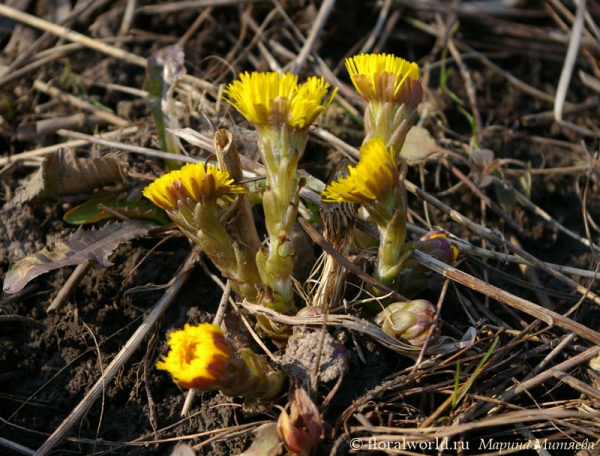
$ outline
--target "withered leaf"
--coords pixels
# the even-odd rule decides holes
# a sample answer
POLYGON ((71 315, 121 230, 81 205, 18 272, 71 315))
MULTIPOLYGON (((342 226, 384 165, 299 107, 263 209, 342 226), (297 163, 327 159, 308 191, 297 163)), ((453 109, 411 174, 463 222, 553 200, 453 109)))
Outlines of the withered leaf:
POLYGON ((133 238, 144 235, 157 225, 147 221, 134 220, 123 223, 108 224, 99 229, 83 230, 81 227, 66 240, 57 240, 52 247, 46 247, 40 251, 18 260, 12 264, 7 273, 4 280, 3 290, 10 295, 22 290, 31 280, 40 275, 65 266, 76 265, 89 261, 95 262, 97 267, 107 267, 113 264, 107 258, 120 243, 129 241, 133 238))
POLYGON ((68 147, 61 147, 58 151, 46 157, 40 168, 28 183, 28 184, 18 190, 12 204, 33 203, 56 198, 60 196, 91 193, 94 189, 126 181, 121 165, 114 154, 99 158, 76 158, 73 152, 68 147))
POLYGON ((417 126, 413 126, 408 132, 403 146, 401 150, 401 157, 406 160, 411 161, 420 161, 437 152, 441 149, 437 144, 429 132, 429 131, 424 128, 417 126))
POLYGON ((282 444, 278 435, 276 423, 266 423, 257 428, 254 432, 255 433, 255 437, 250 447, 242 453, 238 454, 238 456, 275 456, 281 453, 282 444))

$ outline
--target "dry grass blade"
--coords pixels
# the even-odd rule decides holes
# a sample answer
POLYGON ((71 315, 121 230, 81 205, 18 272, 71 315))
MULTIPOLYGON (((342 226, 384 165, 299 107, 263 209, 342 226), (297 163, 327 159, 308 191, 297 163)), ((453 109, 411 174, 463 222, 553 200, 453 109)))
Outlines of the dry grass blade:
POLYGON ((359 277, 367 283, 373 286, 383 292, 390 295, 394 299, 404 301, 407 299, 391 288, 384 285, 345 258, 330 245, 310 224, 306 219, 300 217, 299 221, 303 228, 313 241, 336 260, 341 265, 349 271, 359 277))
POLYGON ((302 69, 309 54, 323 28, 328 17, 335 5, 335 0, 324 0, 317 16, 308 36, 290 70, 291 73, 298 73, 302 69))
POLYGON ((140 7, 135 10, 139 13, 156 14, 172 13, 183 10, 221 6, 249 3, 257 2, 261 0, 188 0, 169 4, 159 5, 149 5, 140 7))
MULTIPOLYGON (((496 398, 500 403, 507 402, 537 386, 547 381, 551 378, 562 373, 569 372, 592 359, 600 353, 600 346, 595 346, 585 351, 566 361, 546 370, 531 378, 499 394, 496 398)), ((498 404, 490 403, 484 405, 480 408, 476 408, 474 414, 469 413, 465 416, 468 418, 473 418, 473 415, 481 415, 488 412, 498 404)))
MULTIPOLYGON (((513 424, 532 422, 556 422, 560 420, 578 419, 594 421, 600 417, 598 412, 592 413, 567 410, 541 410, 532 412, 531 410, 508 412, 499 415, 483 418, 477 422, 462 424, 450 427, 435 427, 415 429, 399 429, 391 427, 373 426, 366 427, 356 426, 349 429, 354 433, 366 432, 372 435, 376 435, 381 442, 397 440, 399 435, 405 435, 407 441, 417 442, 423 440, 428 441, 437 438, 454 437, 466 433, 488 428, 495 429, 513 424)), ((365 449, 368 444, 368 438, 364 438, 365 449)))
POLYGON ((564 103, 577 55, 579 51, 586 9, 586 0, 579 0, 577 3, 577 12, 570 36, 570 40, 563 68, 556 92, 554 108, 554 117, 557 122, 562 121, 562 114, 564 103))
MULTIPOLYGON (((145 68, 147 64, 147 59, 112 46, 91 38, 62 26, 57 25, 14 9, 9 6, 0 4, 0 15, 10 18, 51 33, 57 36, 85 46, 89 48, 126 62, 132 64, 145 68)), ((217 92, 213 85, 189 75, 185 75, 183 79, 187 82, 196 86, 203 90, 216 94, 217 92)))
POLYGON ((34 88, 53 97, 71 104, 76 107, 92 113, 97 117, 105 120, 119 127, 125 127, 129 126, 130 122, 113 114, 98 110, 97 107, 76 97, 61 91, 41 81, 38 80, 34 82, 34 88))
POLYGON ((32 455, 35 453, 34 450, 31 449, 19 444, 3 438, 0 438, 0 446, 2 446, 16 452, 21 454, 32 455))
POLYGON ((514 308, 524 312, 544 322, 550 326, 558 326, 564 329, 572 331, 583 338, 596 344, 600 344, 600 333, 593 330, 562 315, 544 308, 531 302, 511 294, 506 291, 475 278, 457 269, 451 267, 417 250, 413 254, 416 260, 448 278, 499 301, 503 302, 514 308))
POLYGON ((410 182, 406 181, 406 186, 409 191, 415 193, 424 200, 430 203, 444 211, 452 218, 495 244, 509 249, 528 261, 537 267, 550 274, 579 292, 583 296, 588 298, 600 305, 600 297, 593 293, 588 289, 580 285, 576 282, 558 271, 549 267, 527 252, 504 239, 500 233, 496 233, 489 229, 481 226, 456 211, 429 194, 423 191, 410 182))
MULTIPOLYGON (((268 308, 247 302, 243 302, 241 305, 256 315, 265 315, 275 321, 294 326, 297 325, 308 325, 318 327, 323 325, 343 327, 371 337, 379 343, 391 350, 414 359, 418 358, 421 351, 421 347, 415 347, 397 340, 383 332, 380 327, 363 319, 349 315, 343 315, 329 314, 326 319, 322 316, 307 317, 299 316, 287 316, 276 312, 268 308)), ((455 342, 447 342, 434 346, 430 346, 427 351, 428 355, 435 354, 447 353, 467 347, 471 344, 470 340, 455 342)))
MULTIPOLYGON (((67 142, 61 144, 57 144, 17 154, 10 157, 0 157, 0 166, 5 166, 11 162, 28 160, 34 158, 44 157, 64 147, 73 148, 84 146, 90 143, 87 138, 96 138, 102 140, 103 138, 108 140, 114 138, 126 137, 138 133, 139 127, 133 126, 135 127, 128 127, 122 130, 118 130, 101 134, 99 137, 95 137, 81 134, 80 138, 86 138, 67 142)), ((115 142, 111 144, 122 144, 115 142)))

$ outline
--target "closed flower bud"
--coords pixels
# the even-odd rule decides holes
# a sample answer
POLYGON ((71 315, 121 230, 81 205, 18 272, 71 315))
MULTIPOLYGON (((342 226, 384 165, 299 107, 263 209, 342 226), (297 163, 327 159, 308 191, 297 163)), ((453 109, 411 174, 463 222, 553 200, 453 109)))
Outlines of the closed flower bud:
MULTIPOLYGON (((410 297, 422 295, 424 290, 437 290, 441 285, 443 277, 417 261, 411 258, 406 262, 397 282, 397 289, 403 296, 410 297)), ((448 233, 443 230, 435 230, 427 233, 416 243, 416 249, 440 261, 449 265, 453 265, 458 258, 460 252, 457 246, 449 241, 448 237, 448 233)))
POLYGON ((457 259, 459 254, 459 250, 457 246, 451 243, 448 239, 448 233, 443 230, 435 230, 429 232, 418 241, 416 245, 416 249, 437 259, 451 266, 457 259))
POLYGON ((312 443, 310 435, 305 431, 294 425, 287 412, 283 409, 281 409, 281 413, 278 419, 277 426, 277 431, 287 450, 293 455, 310 455, 312 448, 312 443))
POLYGON ((439 336, 439 327, 434 322, 437 311, 436 307, 428 301, 423 299, 413 300, 414 301, 392 303, 376 316, 375 321, 382 329, 387 334, 396 339, 401 339, 413 345, 418 346, 423 345, 430 333, 432 333, 430 341, 434 342, 439 336))

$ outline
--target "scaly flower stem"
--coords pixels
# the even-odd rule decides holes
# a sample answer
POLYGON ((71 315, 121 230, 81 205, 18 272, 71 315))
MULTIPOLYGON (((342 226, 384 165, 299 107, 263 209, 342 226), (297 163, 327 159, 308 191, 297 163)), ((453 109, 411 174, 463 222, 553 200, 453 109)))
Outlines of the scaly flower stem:
POLYGON ((170 217, 190 239, 200 246, 207 256, 224 275, 232 281, 232 288, 238 295, 247 299, 257 299, 257 289, 261 283, 260 277, 256 268, 252 254, 249 250, 239 246, 230 236, 219 217, 218 207, 213 200, 205 204, 197 203, 193 215, 186 204, 180 201, 178 213, 167 208, 167 213, 170 217))
POLYGON ((402 269, 405 263, 412 251, 412 243, 405 243, 406 229, 406 224, 405 220, 406 216, 405 211, 397 208, 388 225, 384 227, 379 227, 380 241, 378 252, 378 256, 374 275, 378 280, 387 285, 391 284, 402 269))
POLYGON ((324 202, 336 202, 361 203, 370 216, 371 220, 378 228, 380 235, 380 243, 378 256, 375 269, 375 277, 386 285, 393 283, 398 273, 402 270, 404 263, 412 250, 412 243, 405 243, 406 231, 407 196, 406 188, 399 174, 393 149, 388 149, 382 137, 374 137, 361 147, 361 159, 355 167, 349 167, 349 175, 329 184, 322 195, 324 202))
MULTIPOLYGON (((298 181, 296 177, 296 172, 300 154, 299 150, 290 144, 286 132, 282 132, 281 136, 275 138, 275 145, 268 138, 261 135, 260 148, 261 157, 267 165, 265 167, 267 175, 267 186, 263 195, 263 205, 268 233, 271 238, 276 238, 282 230, 290 234, 297 214, 297 205, 298 181), (274 148, 278 149, 274 153, 274 148)), ((269 135, 271 138, 276 135, 269 135)))
POLYGON ((263 195, 263 205, 267 230, 269 235, 269 243, 268 250, 262 249, 257 253, 256 262, 263 282, 271 288, 270 292, 262 295, 262 303, 280 312, 289 313, 294 313, 292 273, 294 265, 295 253, 289 237, 296 218, 298 206, 298 181, 295 175, 300 154, 298 148, 291 142, 287 127, 283 126, 279 131, 273 131, 266 129, 259 131, 261 156, 267 172, 267 185, 263 195))

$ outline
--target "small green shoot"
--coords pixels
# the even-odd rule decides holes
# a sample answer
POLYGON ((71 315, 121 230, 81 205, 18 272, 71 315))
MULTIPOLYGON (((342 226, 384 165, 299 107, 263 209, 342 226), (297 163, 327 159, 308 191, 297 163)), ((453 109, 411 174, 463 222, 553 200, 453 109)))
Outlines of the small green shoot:
POLYGON ((461 388, 459 387, 460 381, 460 363, 457 363, 457 369, 456 373, 454 393, 453 394, 451 407, 453 411, 458 404, 468 392, 482 370, 484 365, 487 361, 493 352, 496 346, 499 341, 499 337, 496 337, 488 350, 485 355, 478 364, 476 368, 470 378, 465 385, 461 388))
MULTIPOLYGON (((467 120, 470 126, 472 135, 470 141, 470 145, 471 149, 479 149, 480 147, 477 139, 478 135, 477 127, 475 117, 464 108, 465 104, 462 99, 448 88, 447 83, 452 73, 452 68, 446 68, 445 61, 448 54, 448 48, 445 47, 441 55, 441 64, 439 88, 455 103, 457 104, 457 109, 467 120)), ((448 39, 451 39, 458 29, 458 23, 457 21, 449 32, 448 39)))
MULTIPOLYGON (((148 60, 147 75, 144 85, 148 93, 147 102, 153 116, 157 130, 158 137, 163 151, 175 154, 181 154, 181 148, 178 137, 166 130, 179 128, 176 111, 174 95, 176 85, 183 77, 186 71, 184 65, 184 52, 178 45, 171 45, 153 53, 148 60)), ((168 171, 181 168, 181 163, 173 160, 167 160, 165 164, 168 171)))

